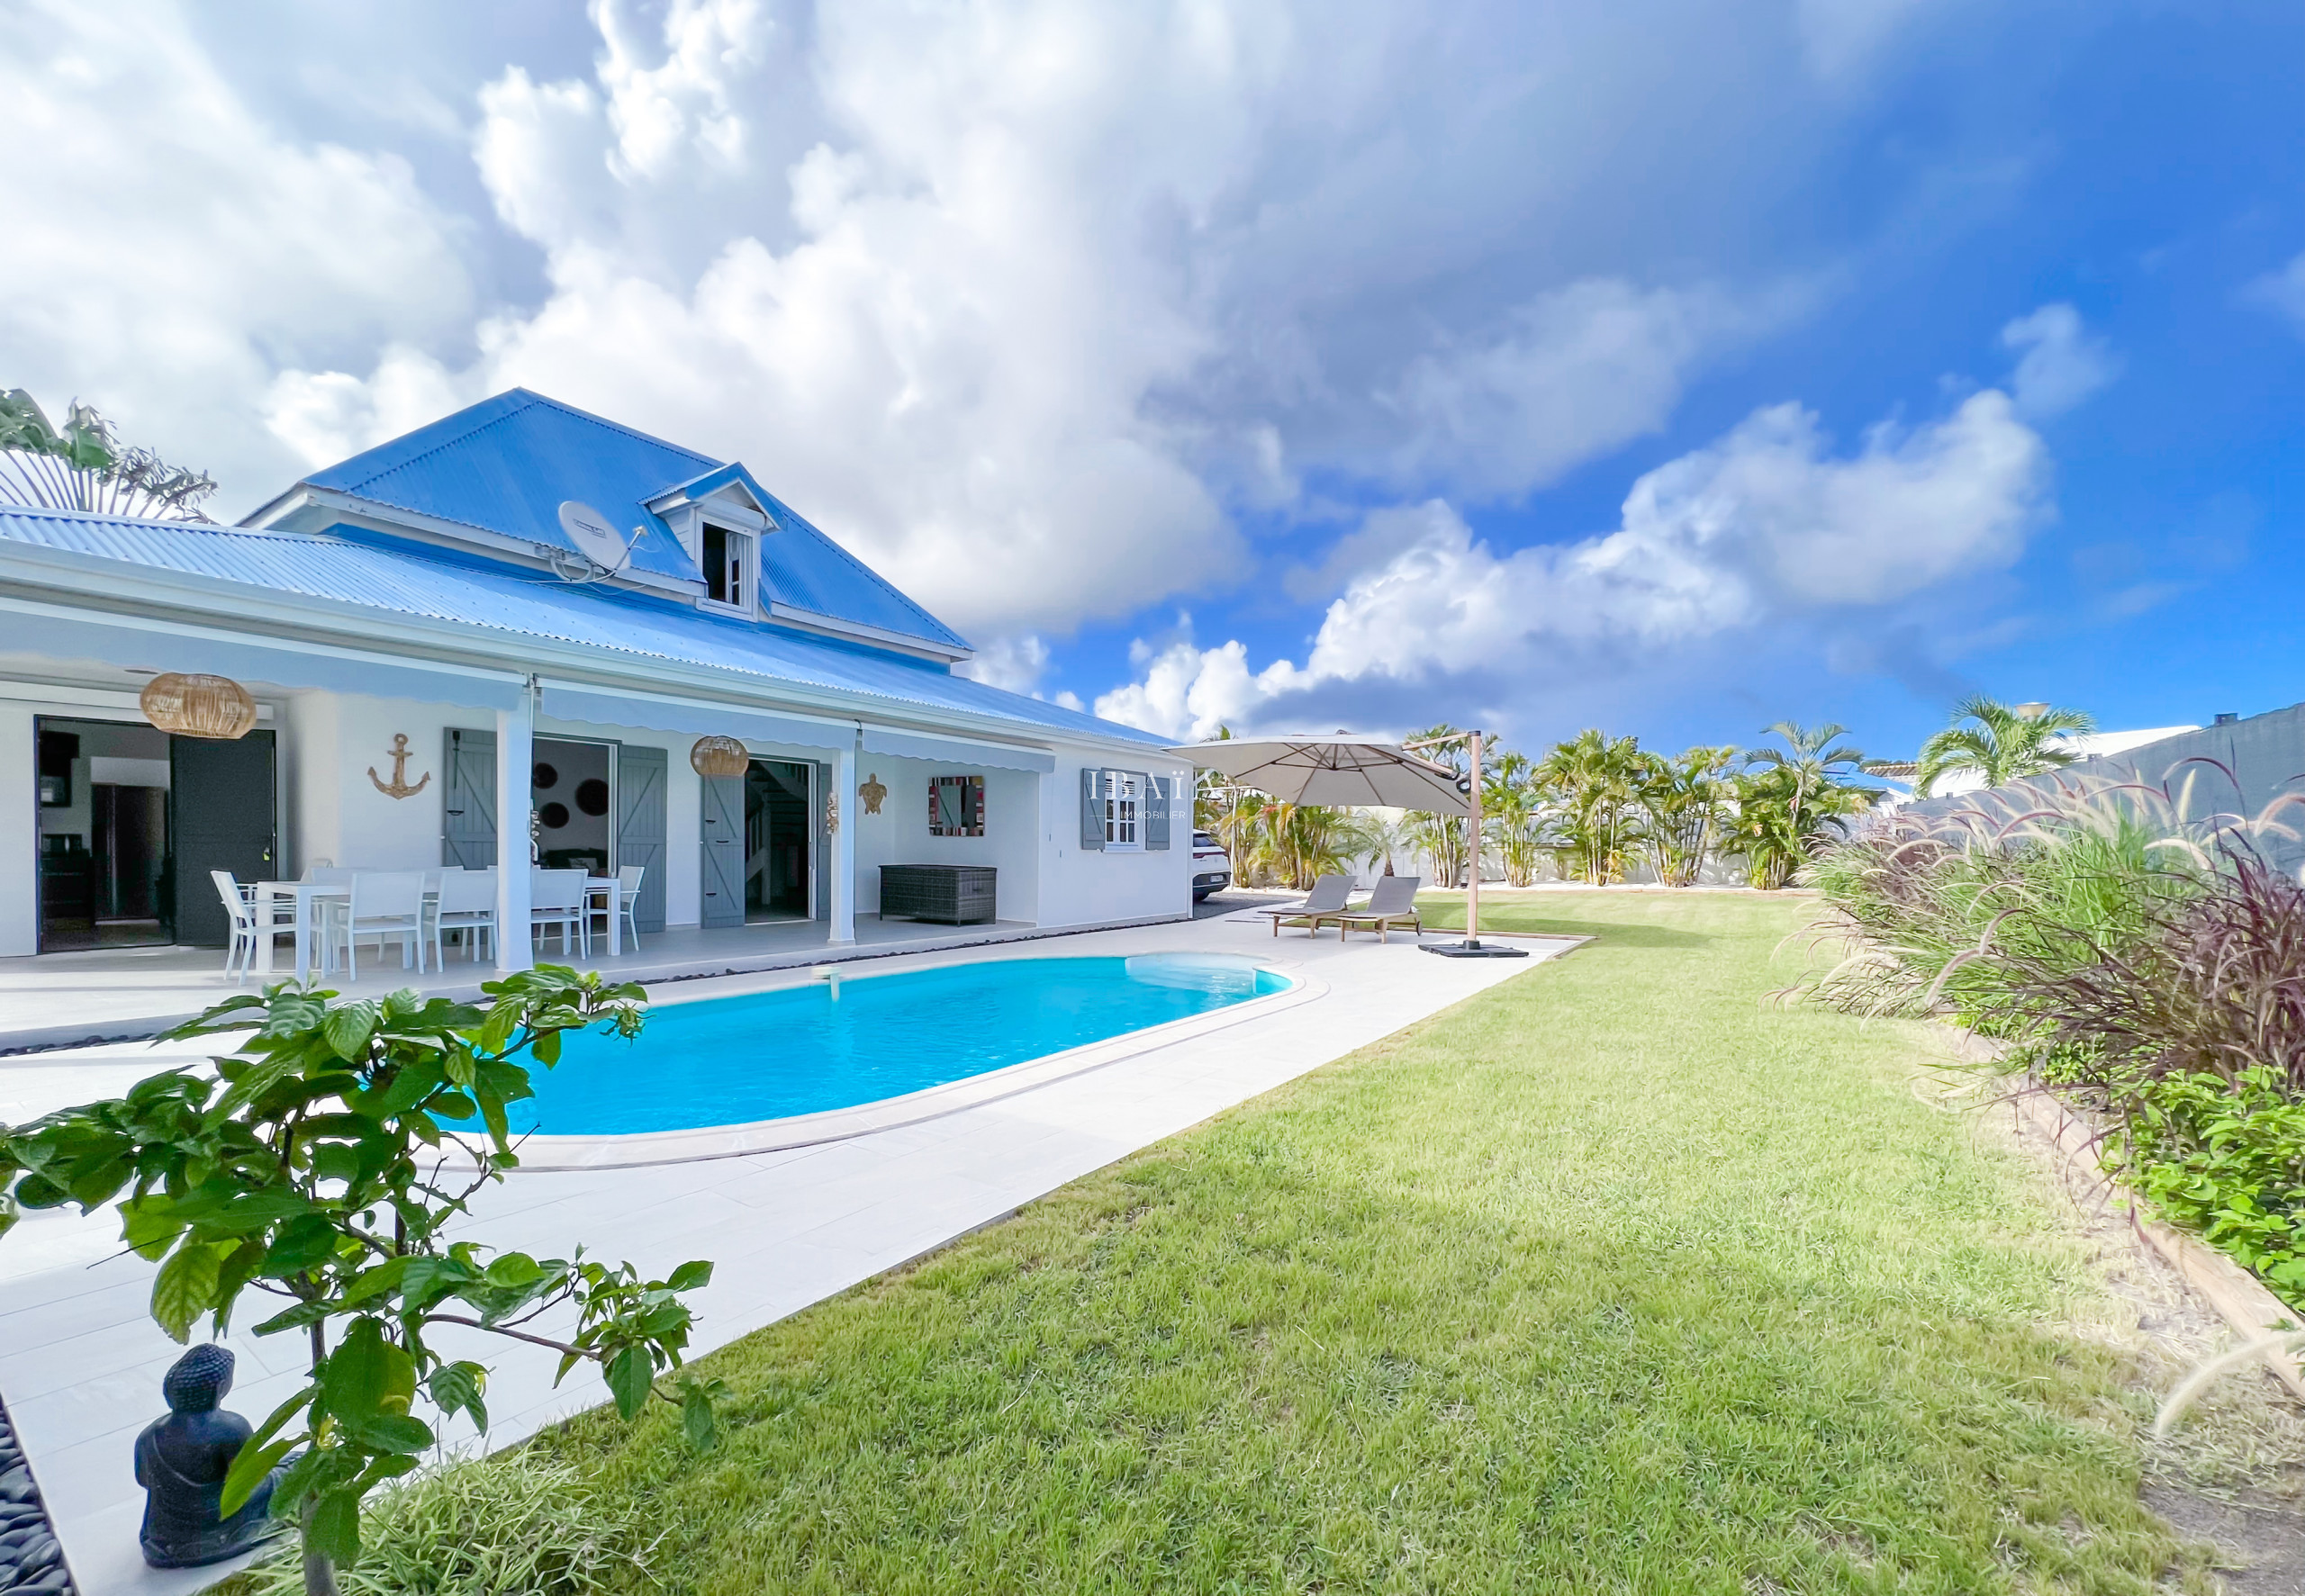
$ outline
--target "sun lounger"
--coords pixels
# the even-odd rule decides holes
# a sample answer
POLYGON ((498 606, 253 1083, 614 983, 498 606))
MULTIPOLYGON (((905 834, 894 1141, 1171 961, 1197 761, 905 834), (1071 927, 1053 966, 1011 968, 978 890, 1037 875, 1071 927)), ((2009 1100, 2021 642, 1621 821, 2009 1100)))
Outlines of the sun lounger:
POLYGON ((1352 888, 1351 878, 1342 875, 1323 875, 1306 897, 1297 904, 1268 907, 1255 911, 1270 918, 1274 937, 1283 923, 1306 924, 1309 932, 1315 934, 1322 919, 1332 917, 1346 907, 1352 888))
POLYGON ((1423 924, 1415 906, 1415 897, 1422 884, 1422 877, 1388 876, 1378 878, 1368 903, 1356 909, 1342 911, 1324 917, 1336 920, 1342 939, 1353 928, 1376 931, 1383 942, 1390 927, 1406 924, 1421 934, 1423 924))

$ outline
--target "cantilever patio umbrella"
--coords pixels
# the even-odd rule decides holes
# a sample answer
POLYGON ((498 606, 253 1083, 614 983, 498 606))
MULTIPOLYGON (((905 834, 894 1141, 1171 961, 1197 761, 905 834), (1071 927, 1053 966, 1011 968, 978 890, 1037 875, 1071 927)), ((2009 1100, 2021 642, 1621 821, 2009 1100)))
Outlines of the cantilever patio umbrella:
MULTIPOLYGON (((1397 744, 1339 736, 1334 738, 1230 739, 1175 747, 1169 752, 1193 760, 1198 768, 1219 771, 1236 785, 1257 789, 1282 802, 1333 806, 1386 807, 1470 817, 1475 847, 1478 839, 1479 806, 1453 771, 1415 756, 1397 744)), ((1428 951, 1461 956, 1523 956, 1523 951, 1479 942, 1478 935, 1478 866, 1476 862, 1469 901, 1468 935, 1462 943, 1426 944, 1428 951)), ((1478 744, 1473 751, 1475 781, 1478 777, 1478 744)))
POLYGON ((1459 788, 1455 771, 1409 754, 1397 744, 1373 741, 1306 738, 1270 740, 1230 739, 1172 748, 1170 752, 1192 760, 1200 768, 1219 771, 1236 785, 1253 789, 1291 804, 1395 807, 1463 816, 1471 813, 1469 799, 1459 788))

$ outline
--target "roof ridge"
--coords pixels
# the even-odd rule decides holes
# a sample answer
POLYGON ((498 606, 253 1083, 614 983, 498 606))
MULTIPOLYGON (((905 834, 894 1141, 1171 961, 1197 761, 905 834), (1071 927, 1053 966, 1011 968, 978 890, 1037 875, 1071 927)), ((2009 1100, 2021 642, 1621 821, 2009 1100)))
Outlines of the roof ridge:
MULTIPOLYGON (((673 443, 521 386, 514 386, 431 424, 437 426, 459 415, 517 395, 523 402, 499 410, 496 413, 361 479, 362 487, 417 465, 450 448, 461 445, 491 429, 507 423, 529 408, 547 408, 701 463, 711 470, 725 464, 673 443)), ((339 489, 348 493, 357 490, 339 489)))
MULTIPOLYGON (((415 465, 455 446, 460 445, 485 431, 511 419, 533 404, 541 401, 541 396, 530 394, 524 389, 517 388, 466 408, 465 411, 454 412, 451 417, 441 418, 442 422, 454 419, 455 414, 464 414, 513 393, 524 394, 529 403, 507 408, 456 433, 440 439, 422 451, 408 455, 387 467, 363 477, 360 483, 362 487, 415 465)), ((361 496, 353 489, 332 490, 361 496)))
POLYGON ((533 402, 546 406, 701 463, 710 470, 740 463, 722 461, 604 416, 520 385, 505 392, 524 395, 533 402))

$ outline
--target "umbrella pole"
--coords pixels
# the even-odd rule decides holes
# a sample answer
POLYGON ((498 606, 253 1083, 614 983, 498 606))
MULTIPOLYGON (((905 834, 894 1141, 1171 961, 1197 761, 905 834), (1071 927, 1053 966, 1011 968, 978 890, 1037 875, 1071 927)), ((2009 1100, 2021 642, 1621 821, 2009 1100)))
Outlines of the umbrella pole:
POLYGON ((1478 900, 1481 857, 1482 793, 1481 776, 1482 733, 1476 728, 1469 733, 1469 772, 1471 787, 1468 843, 1468 908, 1466 942, 1468 949, 1478 949, 1478 900))

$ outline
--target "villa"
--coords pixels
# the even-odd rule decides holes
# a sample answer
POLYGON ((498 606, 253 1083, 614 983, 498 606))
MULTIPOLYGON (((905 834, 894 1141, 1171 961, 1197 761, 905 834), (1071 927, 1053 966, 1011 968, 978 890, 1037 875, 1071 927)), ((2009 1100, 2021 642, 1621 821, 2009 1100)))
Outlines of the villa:
MULTIPOLYGON (((496 924, 528 924, 532 863, 637 880, 629 926, 643 935, 672 927, 742 938, 764 926, 836 949, 880 912, 883 865, 989 868, 999 926, 1075 928, 1185 917, 1190 908, 1190 770, 1144 733, 968 679, 969 643, 772 494, 747 471, 524 390, 511 390, 304 478, 232 527, 0 509, 0 797, 32 824, 0 856, 0 955, 168 942, 224 947, 230 914, 210 875, 284 882, 317 870, 496 869, 496 924)), ((525 967, 529 937, 494 938, 499 967, 525 967)))

